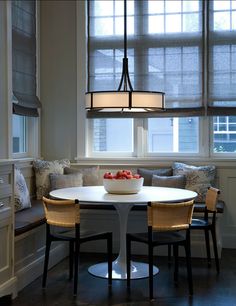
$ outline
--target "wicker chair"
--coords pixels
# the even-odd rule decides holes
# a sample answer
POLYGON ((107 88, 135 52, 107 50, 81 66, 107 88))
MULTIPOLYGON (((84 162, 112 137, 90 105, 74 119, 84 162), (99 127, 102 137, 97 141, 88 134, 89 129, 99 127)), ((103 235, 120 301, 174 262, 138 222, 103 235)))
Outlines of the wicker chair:
POLYGON ((211 265, 211 257, 210 248, 209 235, 209 231, 211 232, 214 252, 215 259, 215 263, 217 272, 218 274, 220 270, 218 254, 216 236, 216 214, 217 210, 216 207, 219 193, 220 193, 219 189, 214 188, 210 187, 207 192, 205 202, 206 204, 203 218, 193 219, 190 228, 190 230, 204 230, 205 236, 206 247, 208 264, 209 268, 211 265))
POLYGON ((80 249, 80 244, 89 241, 107 239, 108 267, 108 284, 111 285, 112 283, 112 232, 96 233, 92 233, 82 234, 80 231, 80 206, 78 200, 53 200, 43 197, 43 202, 45 211, 46 219, 46 243, 45 256, 43 278, 42 283, 42 287, 45 288, 46 284, 49 257, 51 242, 54 241, 69 241, 69 278, 72 279, 73 275, 73 264, 74 266, 74 295, 77 295, 79 253, 80 249), (60 233, 55 233, 51 231, 51 227, 58 227, 66 229, 60 233))
POLYGON ((127 233, 127 287, 130 288, 131 250, 131 242, 134 241, 144 243, 148 245, 149 278, 149 293, 150 299, 153 299, 153 248, 162 245, 169 245, 173 246, 175 259, 174 281, 178 282, 178 246, 184 246, 186 254, 187 268, 188 276, 189 294, 193 295, 192 272, 191 266, 190 243, 190 231, 189 229, 192 217, 193 209, 193 201, 194 200, 180 203, 164 203, 152 202, 148 203, 148 232, 144 233, 127 233))

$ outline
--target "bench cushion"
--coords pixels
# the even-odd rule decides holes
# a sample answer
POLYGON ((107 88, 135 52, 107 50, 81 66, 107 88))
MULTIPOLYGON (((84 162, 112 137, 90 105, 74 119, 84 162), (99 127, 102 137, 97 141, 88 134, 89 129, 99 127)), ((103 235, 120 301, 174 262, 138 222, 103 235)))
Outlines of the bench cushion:
MULTIPOLYGON (((87 204, 83 204, 82 206, 81 204, 81 209, 91 209, 110 210, 115 210, 115 207, 112 205, 105 205, 97 204, 91 205, 87 204)), ((194 206, 194 212, 204 212, 205 207, 205 203, 203 202, 201 203, 195 203, 194 206)), ((225 204, 224 201, 220 200, 219 200, 217 204, 217 213, 223 213, 225 204)), ((131 210, 142 211, 147 209, 147 205, 145 204, 141 205, 134 205, 131 210)))
POLYGON ((43 205, 42 200, 32 200, 31 203, 32 203, 32 207, 18 212, 15 214, 15 236, 19 235, 39 226, 45 223, 46 220, 43 205))
MULTIPOLYGON (((194 212, 204 212, 205 207, 205 203, 195 203, 194 206, 194 212)), ((225 204, 224 201, 220 200, 219 199, 216 206, 217 209, 217 213, 222 213, 224 212, 224 208, 225 204)))
MULTIPOLYGON (((22 210, 15 214, 15 237, 37 227, 45 223, 46 222, 44 210, 42 200, 32 200, 32 207, 27 209, 22 210)), ((92 205, 85 204, 81 205, 81 209, 90 209, 111 210, 115 210, 114 205, 98 205, 100 204, 92 205)), ((194 212, 204 212, 205 203, 195 203, 194 212)), ((225 204, 223 201, 219 200, 217 204, 217 213, 223 213, 225 204)), ((132 207, 132 210, 140 211, 144 211, 148 208, 145 204, 143 205, 137 205, 132 207)))

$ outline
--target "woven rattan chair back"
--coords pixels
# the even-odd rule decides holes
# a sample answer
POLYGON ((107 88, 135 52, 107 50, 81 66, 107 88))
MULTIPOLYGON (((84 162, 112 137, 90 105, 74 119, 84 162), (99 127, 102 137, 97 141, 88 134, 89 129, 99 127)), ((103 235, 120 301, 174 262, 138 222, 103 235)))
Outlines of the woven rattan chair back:
POLYGON ((208 211, 215 212, 217 210, 216 207, 218 199, 218 196, 220 192, 219 189, 211 187, 207 190, 206 197, 206 201, 205 199, 207 209, 208 211))
POLYGON ((185 202, 177 203, 168 203, 150 202, 148 206, 148 226, 151 226, 153 231, 170 231, 183 230, 189 228, 189 224, 191 223, 193 211, 194 204, 193 200, 185 202))
POLYGON ((73 228, 75 227, 75 224, 79 224, 80 222, 80 210, 79 201, 77 200, 60 200, 48 199, 44 197, 43 196, 43 201, 46 219, 46 222, 51 225, 62 227, 73 228))

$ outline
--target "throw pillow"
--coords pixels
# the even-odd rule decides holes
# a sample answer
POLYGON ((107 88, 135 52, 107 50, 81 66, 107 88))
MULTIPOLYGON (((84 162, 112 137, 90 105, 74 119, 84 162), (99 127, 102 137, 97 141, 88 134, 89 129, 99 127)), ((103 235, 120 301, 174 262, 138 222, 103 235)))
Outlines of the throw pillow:
POLYGON ((186 178, 184 175, 168 176, 161 176, 153 175, 152 180, 152 186, 162 187, 179 188, 184 189, 185 187, 186 182, 186 178))
POLYGON ((83 186, 95 186, 99 185, 99 166, 95 166, 97 167, 79 168, 81 169, 65 167, 64 170, 64 174, 66 174, 81 173, 82 175, 83 182, 83 186))
POLYGON ((172 174, 172 169, 170 168, 151 169, 150 169, 141 168, 137 169, 137 173, 141 175, 144 179, 144 186, 151 186, 152 184, 152 177, 153 175, 164 176, 171 176, 172 174))
POLYGON ((188 165, 183 163, 175 162, 173 165, 173 174, 176 175, 185 175, 186 177, 186 184, 185 188, 194 191, 198 193, 198 197, 194 200, 197 202, 204 202, 205 200, 206 193, 208 189, 212 184, 215 178, 216 170, 215 166, 213 165, 199 166, 188 165))
POLYGON ((14 198, 15 210, 16 212, 31 207, 30 195, 29 194, 28 188, 24 177, 20 169, 16 168, 15 168, 14 187, 14 198))
POLYGON ((61 174, 54 174, 50 173, 49 176, 51 190, 54 190, 62 188, 74 187, 78 187, 83 185, 82 175, 81 173, 67 174, 69 175, 61 174))
POLYGON ((61 160, 47 161, 41 160, 37 160, 33 161, 33 167, 35 172, 36 178, 36 195, 38 200, 42 199, 43 196, 47 196, 49 195, 50 187, 49 174, 52 173, 63 174, 64 168, 70 166, 70 161, 66 159, 61 160))

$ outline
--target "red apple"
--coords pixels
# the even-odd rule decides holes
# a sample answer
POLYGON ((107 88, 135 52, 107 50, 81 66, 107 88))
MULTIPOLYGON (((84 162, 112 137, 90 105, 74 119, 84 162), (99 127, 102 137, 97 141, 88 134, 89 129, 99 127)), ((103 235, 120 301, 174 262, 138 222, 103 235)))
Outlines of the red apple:
POLYGON ((121 170, 117 171, 116 176, 117 178, 122 177, 124 173, 122 172, 124 171, 121 170))
POLYGON ((113 179, 113 174, 110 172, 106 172, 103 177, 105 178, 103 179, 113 179))
POLYGON ((116 179, 124 178, 128 179, 132 178, 129 176, 132 176, 132 172, 129 170, 120 170, 118 171, 117 171, 116 175, 116 179))
POLYGON ((132 171, 128 171, 127 174, 132 175, 133 175, 132 171))

